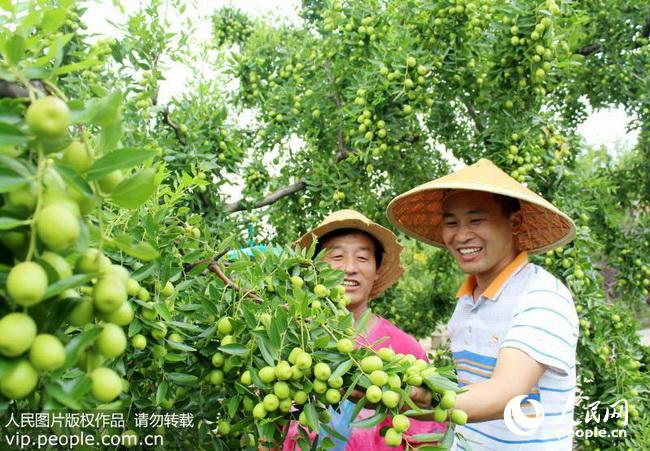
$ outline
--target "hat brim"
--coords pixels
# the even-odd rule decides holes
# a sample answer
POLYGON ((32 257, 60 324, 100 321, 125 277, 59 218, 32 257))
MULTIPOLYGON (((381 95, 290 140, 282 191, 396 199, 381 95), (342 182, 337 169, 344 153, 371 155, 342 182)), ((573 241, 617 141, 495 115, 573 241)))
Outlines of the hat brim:
POLYGON ((443 201, 448 190, 457 190, 480 191, 511 197, 520 200, 523 222, 516 236, 520 250, 526 251, 530 254, 541 253, 569 242, 575 238, 576 228, 572 220, 549 202, 508 176, 490 163, 500 174, 495 173, 498 179, 493 183, 485 183, 469 180, 454 180, 455 173, 421 185, 393 199, 387 207, 387 216, 391 223, 406 234, 421 241, 445 249, 442 237, 443 201))

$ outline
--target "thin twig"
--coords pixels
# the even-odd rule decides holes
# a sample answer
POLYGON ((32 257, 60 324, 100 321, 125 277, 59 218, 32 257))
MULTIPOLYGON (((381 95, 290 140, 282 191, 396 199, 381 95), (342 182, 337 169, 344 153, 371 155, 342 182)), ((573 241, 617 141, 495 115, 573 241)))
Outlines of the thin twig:
POLYGON ((221 269, 217 261, 212 261, 209 266, 210 271, 217 275, 227 286, 236 291, 242 292, 244 296, 257 302, 261 303, 264 300, 261 298, 251 290, 245 291, 229 278, 221 269))
POLYGON ((169 117, 170 113, 167 107, 160 112, 163 118, 163 122, 174 130, 175 135, 180 144, 184 146, 187 144, 179 125, 173 122, 169 117))
MULTIPOLYGON (((350 152, 350 151, 345 144, 344 140, 341 126, 338 127, 337 135, 338 151, 336 157, 338 162, 346 159, 350 152)), ((331 61, 328 59, 325 64, 325 66, 328 78, 334 87, 334 99, 338 111, 342 108, 342 102, 340 94, 336 86, 336 82, 331 71, 331 61)))
MULTIPOLYGON (((306 180, 299 180, 298 182, 283 188, 277 190, 252 206, 253 209, 255 209, 270 205, 287 196, 302 190, 306 187, 306 180)), ((225 205, 225 212, 231 213, 246 210, 245 200, 242 199, 225 205)))
MULTIPOLYGON (((27 87, 19 83, 8 82, 4 80, 0 80, 0 98, 25 98, 29 97, 29 91, 27 87)), ((33 88, 43 93, 47 92, 45 86, 40 80, 30 80, 29 82, 32 87, 33 88)))
POLYGON ((188 272, 192 269, 203 264, 208 263, 208 269, 223 281, 227 286, 236 291, 243 292, 244 296, 257 302, 262 302, 263 300, 251 290, 245 291, 234 282, 224 273, 219 265, 218 261, 232 249, 226 248, 215 256, 216 257, 203 259, 190 263, 183 264, 184 271, 188 272))

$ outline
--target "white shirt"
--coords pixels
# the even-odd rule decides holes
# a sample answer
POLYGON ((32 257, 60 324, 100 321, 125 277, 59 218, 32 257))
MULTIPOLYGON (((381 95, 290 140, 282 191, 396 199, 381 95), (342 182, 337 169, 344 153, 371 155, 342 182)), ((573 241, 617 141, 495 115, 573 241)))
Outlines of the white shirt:
MULTIPOLYGON (((455 361, 460 385, 482 382, 490 378, 500 349, 507 347, 519 349, 548 367, 541 378, 521 404, 521 409, 527 416, 535 416, 534 406, 527 400, 534 400, 540 403, 544 413, 543 423, 531 433, 523 428, 509 429, 503 419, 468 424, 456 428, 468 441, 473 450, 570 450, 572 446, 573 408, 576 380, 576 347, 578 335, 578 319, 570 292, 560 281, 541 267, 528 262, 527 254, 523 252, 499 275, 475 303, 472 294, 477 281, 469 276, 457 294, 459 299, 449 324, 452 354, 455 361)), ((455 442, 456 449, 463 449, 459 442, 455 442)))

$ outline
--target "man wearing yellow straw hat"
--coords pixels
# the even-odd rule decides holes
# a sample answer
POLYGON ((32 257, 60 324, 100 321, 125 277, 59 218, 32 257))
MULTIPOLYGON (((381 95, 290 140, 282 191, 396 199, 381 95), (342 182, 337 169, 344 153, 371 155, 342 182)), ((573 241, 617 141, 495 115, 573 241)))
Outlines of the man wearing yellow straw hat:
MULTIPOLYGON (((551 204, 510 177, 488 160, 481 160, 475 164, 417 187, 395 198, 388 206, 388 218, 398 228, 410 236, 438 247, 446 248, 455 258, 467 278, 457 293, 457 304, 448 326, 459 382, 467 391, 457 396, 456 407, 467 412, 469 424, 457 428, 475 449, 570 450, 572 445, 573 407, 576 380, 575 355, 578 333, 578 320, 571 293, 561 282, 541 267, 528 262, 528 255, 543 252, 571 241, 575 235, 575 226, 571 219, 551 204)), ((432 394, 417 388, 411 397, 421 405, 430 404, 432 394)))
MULTIPOLYGON (((358 321, 367 310, 369 302, 394 284, 405 271, 399 262, 402 247, 393 233, 354 210, 341 210, 331 214, 320 224, 297 241, 298 246, 306 248, 317 238, 317 252, 327 248, 326 260, 332 268, 344 271, 344 286, 350 301, 347 307, 358 321)), ((374 415, 374 411, 363 408, 356 420, 350 417, 356 405, 346 400, 334 414, 330 426, 348 440, 344 441, 331 437, 335 443, 335 450, 387 450, 396 448, 389 448, 380 434, 381 428, 392 424, 390 418, 372 428, 360 428, 352 430, 349 425, 353 421, 374 415)), ((421 359, 426 359, 426 353, 415 339, 385 319, 375 314, 371 314, 365 332, 357 337, 357 346, 369 346, 375 349, 390 347, 395 353, 412 354, 421 359)), ((406 443, 411 435, 444 431, 444 424, 427 421, 412 420, 410 428, 403 434, 406 443)), ((282 450, 298 449, 297 440, 300 436, 297 423, 293 423, 290 427, 282 450)), ((404 449, 404 442, 398 449, 404 449)))

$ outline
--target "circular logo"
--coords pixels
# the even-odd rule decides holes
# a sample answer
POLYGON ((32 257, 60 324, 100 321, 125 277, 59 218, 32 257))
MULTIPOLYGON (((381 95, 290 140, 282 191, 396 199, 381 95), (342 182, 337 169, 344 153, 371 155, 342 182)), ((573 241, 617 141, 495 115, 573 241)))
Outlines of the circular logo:
POLYGON ((533 406, 535 413, 534 417, 527 416, 521 409, 521 401, 527 397, 526 395, 519 395, 509 401, 504 410, 504 421, 508 429, 513 433, 520 436, 527 436, 537 431, 541 425, 544 419, 544 411, 542 405, 538 401, 530 399, 526 402, 533 406))

